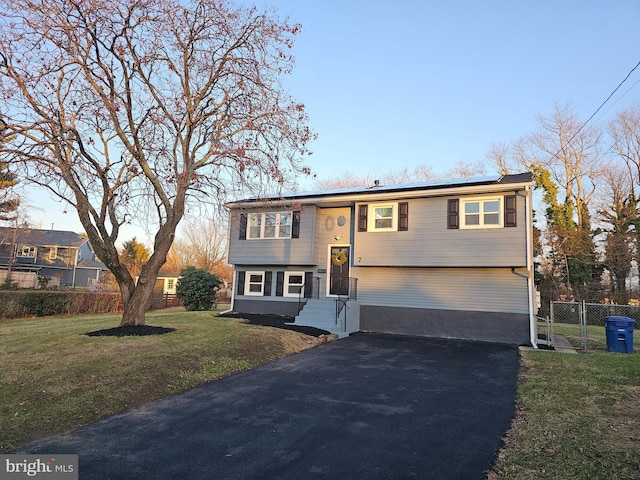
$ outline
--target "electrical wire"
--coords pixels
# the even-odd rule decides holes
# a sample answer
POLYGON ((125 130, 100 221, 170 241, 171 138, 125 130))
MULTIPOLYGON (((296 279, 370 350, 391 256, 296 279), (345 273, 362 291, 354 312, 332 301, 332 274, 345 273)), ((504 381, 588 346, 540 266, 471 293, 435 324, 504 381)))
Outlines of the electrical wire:
MULTIPOLYGON (((587 125, 598 113, 604 106, 622 86, 626 82, 636 69, 640 68, 640 60, 629 72, 626 76, 593 113, 568 140, 566 145, 570 145, 571 143, 577 136, 587 125)), ((565 147, 561 147, 552 157, 559 159, 559 155, 565 147)))
POLYGON ((630 71, 627 75, 611 93, 601 104, 596 110, 585 122, 581 128, 576 132, 576 136, 583 127, 587 125, 590 121, 604 106, 622 86, 629 78, 632 74, 640 65, 640 60, 630 71))

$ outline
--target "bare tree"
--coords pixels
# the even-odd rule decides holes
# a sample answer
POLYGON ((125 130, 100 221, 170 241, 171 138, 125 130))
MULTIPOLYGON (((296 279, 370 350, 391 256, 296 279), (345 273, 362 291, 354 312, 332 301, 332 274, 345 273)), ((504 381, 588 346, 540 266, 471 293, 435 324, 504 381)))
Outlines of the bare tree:
POLYGON ((604 191, 602 205, 598 212, 600 217, 604 222, 604 229, 606 236, 604 241, 605 253, 604 263, 611 277, 610 296, 615 303, 624 304, 628 303, 629 298, 627 286, 627 281, 631 271, 634 247, 633 240, 633 227, 637 217, 636 198, 630 193, 632 181, 626 166, 622 164, 611 164, 603 168, 602 175, 604 191))
POLYGON ((410 169, 406 167, 396 171, 391 171, 378 175, 368 173, 364 176, 360 176, 348 171, 344 171, 339 175, 331 179, 320 180, 316 181, 316 187, 321 190, 357 187, 365 187, 374 185, 375 180, 379 180, 382 185, 399 184, 424 181, 436 179, 438 177, 433 173, 431 165, 422 164, 410 169))
POLYGON ((207 197, 207 201, 220 202, 242 189, 259 190, 288 183, 296 173, 309 171, 301 162, 314 135, 307 126, 305 108, 285 94, 279 79, 293 70, 291 47, 300 26, 278 18, 274 13, 232 6, 223 0, 0 0, 0 112, 9 141, 1 146, 7 160, 27 165, 27 177, 74 207, 96 253, 114 275, 123 298, 124 310, 121 325, 143 324, 158 271, 163 266, 189 199, 207 197), (116 245, 122 224, 134 221, 148 224, 155 233, 152 255, 143 267, 137 284, 119 257, 116 245))
POLYGON ((512 173, 514 168, 511 162, 511 148, 509 144, 502 142, 497 143, 490 144, 489 150, 486 154, 487 160, 494 164, 499 174, 506 175, 512 173))
POLYGON ((630 186, 631 192, 635 198, 635 192, 640 184, 640 105, 625 110, 619 113, 609 125, 609 132, 613 146, 612 149, 616 156, 622 160, 626 165, 630 175, 633 180, 630 186))
MULTIPOLYGON (((529 138, 533 146, 536 157, 529 159, 530 163, 541 165, 550 171, 554 180, 564 191, 564 200, 571 200, 575 206, 576 222, 579 228, 588 225, 588 205, 595 191, 595 180, 599 162, 602 133, 599 127, 590 125, 584 125, 573 112, 570 106, 562 106, 556 105, 553 114, 548 117, 539 116, 538 121, 541 128, 529 138)), ((526 159, 526 152, 522 156, 526 159)))
POLYGON ((176 271, 180 271, 190 265, 205 270, 210 273, 214 273, 222 278, 228 279, 228 273, 223 269, 226 253, 226 246, 228 233, 227 228, 222 226, 222 222, 206 218, 198 218, 194 219, 188 219, 180 226, 180 232, 173 244, 167 258, 167 266, 176 271), (227 273, 224 277, 218 273, 227 273))
POLYGON ((316 186, 319 190, 326 190, 367 186, 373 183, 373 180, 370 180, 369 176, 360 177, 349 171, 344 171, 332 178, 322 180, 318 180, 315 182, 316 186))
POLYGON ((455 178, 466 178, 482 176, 486 175, 486 165, 482 162, 470 162, 458 161, 445 175, 446 177, 455 178))
MULTIPOLYGON (((622 111, 615 117, 609 125, 609 132, 612 143, 612 152, 617 159, 621 160, 620 164, 624 165, 627 172, 627 181, 621 184, 627 189, 623 212, 627 216, 626 220, 629 224, 629 234, 633 240, 635 263, 640 266, 640 216, 638 210, 640 183, 640 103, 634 107, 622 111)), ((626 247, 627 237, 618 234, 613 247, 618 247, 613 251, 619 251, 626 255, 626 247)), ((616 204, 616 197, 612 197, 609 211, 612 215, 619 212, 613 209, 616 204)))

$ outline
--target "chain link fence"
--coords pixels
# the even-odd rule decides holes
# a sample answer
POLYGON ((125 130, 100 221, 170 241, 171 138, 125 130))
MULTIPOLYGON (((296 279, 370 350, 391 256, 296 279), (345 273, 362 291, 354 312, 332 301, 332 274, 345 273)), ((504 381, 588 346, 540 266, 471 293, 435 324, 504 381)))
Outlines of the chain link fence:
POLYGON ((611 316, 621 316, 634 319, 640 326, 640 306, 626 305, 601 304, 553 301, 550 307, 550 317, 554 333, 565 337, 575 348, 584 349, 606 349, 605 318, 611 316))

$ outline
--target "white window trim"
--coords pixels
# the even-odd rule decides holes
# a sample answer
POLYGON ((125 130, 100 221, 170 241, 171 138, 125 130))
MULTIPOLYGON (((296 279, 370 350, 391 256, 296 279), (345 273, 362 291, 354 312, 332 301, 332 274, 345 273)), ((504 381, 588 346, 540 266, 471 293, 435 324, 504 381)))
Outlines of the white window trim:
POLYGON ((398 223, 398 202, 386 202, 384 203, 378 203, 368 204, 367 223, 367 232, 384 232, 397 231, 398 223), (376 208, 387 208, 392 207, 392 223, 391 227, 376 228, 375 223, 375 212, 376 208))
POLYGON ((284 277, 283 294, 284 297, 293 297, 298 298, 303 291, 305 275, 305 272, 301 271, 285 271, 284 277), (290 284, 290 276, 301 276, 303 282, 299 284, 290 284), (300 286, 300 293, 289 293, 289 286, 300 286))
POLYGON ((503 228, 504 224, 504 196, 492 196, 490 197, 482 197, 464 198, 460 200, 460 229, 482 229, 503 228), (499 201, 498 214, 498 224, 484 224, 484 213, 483 206, 484 202, 488 202, 491 201, 499 201), (469 203, 479 203, 480 207, 479 216, 479 225, 466 225, 465 205, 469 203))
POLYGON ((290 239, 293 228, 293 211, 275 211, 273 212, 263 212, 261 213, 255 212, 247 214, 247 229, 246 240, 263 240, 286 239, 290 239), (265 237, 265 224, 266 216, 271 214, 276 215, 275 236, 271 237, 265 237), (251 237, 251 217, 260 215, 260 233, 258 237, 251 237), (280 236, 280 230, 281 222, 280 224, 281 215, 289 215, 289 236, 280 236))
POLYGON ((58 257, 58 247, 50 247, 49 255, 49 259, 52 260, 56 260, 58 257))
POLYGON ((244 296, 264 296, 265 272, 263 271, 245 271, 245 283, 244 296), (252 283, 250 280, 251 275, 261 275, 262 280, 261 281, 261 287, 259 292, 254 292, 250 291, 250 287, 252 283))
POLYGON ((19 247, 17 253, 16 251, 16 256, 22 258, 35 258, 37 255, 37 248, 34 246, 24 245, 19 247), (32 255, 31 253, 24 255, 25 250, 28 250, 29 252, 33 251, 32 255))

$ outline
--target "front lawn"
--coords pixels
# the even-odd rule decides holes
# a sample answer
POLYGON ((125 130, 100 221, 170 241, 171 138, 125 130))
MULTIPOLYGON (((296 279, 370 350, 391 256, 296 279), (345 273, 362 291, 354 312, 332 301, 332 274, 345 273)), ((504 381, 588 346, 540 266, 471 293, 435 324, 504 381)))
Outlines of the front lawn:
POLYGON ((555 479, 559 480, 640 479, 640 356, 636 354, 607 353, 603 327, 589 327, 588 351, 581 351, 576 355, 540 350, 526 350, 521 353, 522 366, 518 396, 517 414, 494 469, 489 475, 489 479, 555 479))
POLYGON ((187 312, 180 309, 154 312, 147 314, 147 325, 175 328, 173 332, 161 335, 116 337, 110 336, 86 336, 87 333, 114 327, 119 323, 119 315, 87 315, 64 317, 45 317, 30 319, 0 320, 0 452, 14 449, 32 440, 77 427, 95 420, 245 369, 250 368, 316 345, 321 339, 293 331, 248 324, 241 319, 218 317, 216 312, 187 312))

